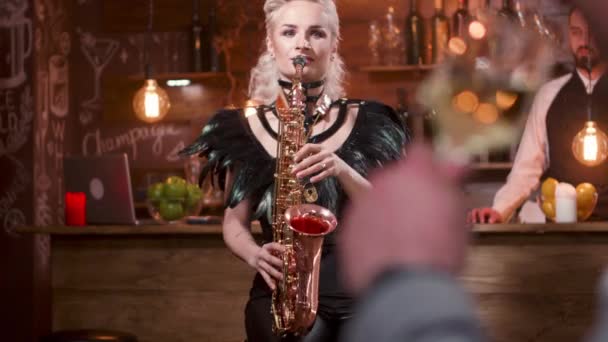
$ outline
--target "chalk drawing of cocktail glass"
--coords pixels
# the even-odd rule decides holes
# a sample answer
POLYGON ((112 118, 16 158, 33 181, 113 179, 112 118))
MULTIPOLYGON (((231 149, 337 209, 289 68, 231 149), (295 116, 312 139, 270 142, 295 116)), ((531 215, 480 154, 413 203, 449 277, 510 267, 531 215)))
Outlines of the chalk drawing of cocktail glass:
POLYGON ((94 93, 92 97, 84 102, 84 106, 96 108, 99 107, 101 100, 100 88, 101 76, 104 69, 108 64, 116 52, 119 46, 119 42, 108 39, 98 39, 93 37, 88 34, 84 34, 85 37, 82 38, 81 50, 93 68, 94 74, 94 93))
POLYGON ((49 64, 49 69, 50 81, 49 85, 50 107, 52 113, 59 117, 64 117, 67 115, 69 106, 68 95, 69 86, 68 85, 68 61, 63 55, 54 55, 50 57, 49 64))

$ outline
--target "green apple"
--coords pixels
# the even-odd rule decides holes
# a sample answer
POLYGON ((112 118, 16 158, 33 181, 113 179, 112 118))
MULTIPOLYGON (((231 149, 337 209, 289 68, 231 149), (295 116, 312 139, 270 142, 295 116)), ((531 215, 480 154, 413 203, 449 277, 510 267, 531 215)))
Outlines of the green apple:
POLYGON ((187 183, 185 179, 181 177, 177 176, 171 176, 166 179, 166 183, 171 184, 183 184, 185 185, 187 183))
POLYGON ((166 221, 174 221, 180 219, 184 216, 184 209, 182 203, 179 201, 175 201, 164 199, 160 203, 159 212, 162 219, 166 221))
POLYGON ((185 180, 176 176, 172 176, 168 178, 164 184, 164 188, 163 192, 164 198, 169 199, 185 199, 187 192, 187 185, 185 180))
POLYGON ((147 199, 150 201, 155 202, 159 202, 163 197, 164 188, 164 184, 162 183, 156 183, 151 185, 150 185, 147 190, 147 199))

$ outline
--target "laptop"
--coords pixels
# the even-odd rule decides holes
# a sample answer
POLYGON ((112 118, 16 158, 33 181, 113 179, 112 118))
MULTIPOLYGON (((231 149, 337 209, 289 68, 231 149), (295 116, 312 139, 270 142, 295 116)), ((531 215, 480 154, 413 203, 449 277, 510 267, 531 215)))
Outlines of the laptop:
POLYGON ((64 157, 65 192, 84 192, 86 197, 86 224, 129 225, 135 225, 139 222, 136 220, 127 153, 96 156, 76 156, 64 157))

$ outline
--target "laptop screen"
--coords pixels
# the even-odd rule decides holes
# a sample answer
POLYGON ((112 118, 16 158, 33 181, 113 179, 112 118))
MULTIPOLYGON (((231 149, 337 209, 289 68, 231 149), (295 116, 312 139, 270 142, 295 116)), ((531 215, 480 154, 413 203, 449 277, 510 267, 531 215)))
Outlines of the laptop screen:
POLYGON ((72 156, 64 158, 65 192, 84 192, 86 197, 86 224, 136 224, 135 214, 128 159, 125 153, 96 156, 72 156))

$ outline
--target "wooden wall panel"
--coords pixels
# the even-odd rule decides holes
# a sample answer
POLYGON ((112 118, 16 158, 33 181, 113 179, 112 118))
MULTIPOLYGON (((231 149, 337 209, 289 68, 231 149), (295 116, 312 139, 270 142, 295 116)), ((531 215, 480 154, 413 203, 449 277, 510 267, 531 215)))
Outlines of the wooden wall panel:
POLYGON ((220 234, 204 238, 156 238, 138 239, 123 237, 119 239, 105 238, 97 238, 93 240, 69 239, 55 245, 53 256, 53 264, 71 266, 58 268, 53 275, 53 287, 86 290, 147 290, 178 291, 183 290, 194 291, 217 291, 219 287, 224 291, 234 292, 247 291, 249 287, 243 279, 250 279, 253 274, 249 267, 240 261, 226 248, 220 234), (217 286, 220 281, 222 286, 217 286))
POLYGON ((489 336, 496 342, 523 341, 580 341, 590 328, 594 314, 596 297, 595 291, 601 273, 608 264, 608 256, 605 252, 608 244, 608 237, 601 235, 540 234, 536 236, 525 234, 495 235, 477 236, 469 253, 467 266, 461 277, 463 284, 471 293, 477 304, 477 311, 489 336))
MULTIPOLYGON (((253 275, 252 270, 228 251, 219 235, 206 234, 176 237, 55 237, 53 244, 53 271, 54 329, 67 329, 99 327, 129 331, 139 336, 143 342, 222 341, 242 341, 244 336, 243 311, 253 275)), ((581 340, 590 327, 594 311, 595 289, 600 273, 608 263, 608 235, 561 234, 488 234, 478 236, 470 250, 468 267, 460 278, 475 300, 477 313, 489 336, 496 342, 530 341, 539 342, 568 342, 581 340)))
POLYGON ((463 275, 463 279, 471 291, 477 293, 498 293, 531 294, 545 293, 550 295, 592 293, 601 271, 608 263, 608 255, 605 255, 606 245, 599 243, 562 245, 558 247, 550 244, 542 245, 531 245, 524 243, 520 245, 482 245, 474 247, 473 251, 469 256, 468 266, 463 275), (547 286, 548 278, 555 282, 555 286, 547 286))
POLYGON ((61 314, 55 316, 54 329, 66 329, 78 327, 101 327, 127 331, 136 335, 140 342, 242 342, 244 338, 243 310, 247 297, 247 291, 230 292, 224 291, 158 291, 154 290, 82 291, 69 289, 56 291, 54 298, 55 305, 54 311, 61 314))
POLYGON ((572 341, 581 341, 585 333, 590 328, 593 298, 588 295, 558 295, 498 293, 477 295, 475 297, 478 307, 478 313, 482 320, 482 324, 486 333, 491 341, 498 342, 531 341, 537 342, 572 341))
POLYGON ((142 342, 242 341, 244 337, 243 313, 253 275, 252 270, 230 253, 224 245, 221 235, 202 236, 188 236, 181 238, 160 237, 156 238, 121 238, 67 239, 53 244, 54 329, 68 329, 97 327, 127 331, 136 334, 142 342))

